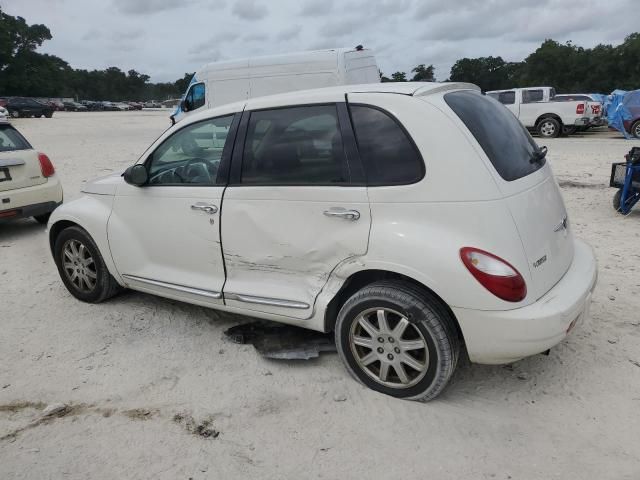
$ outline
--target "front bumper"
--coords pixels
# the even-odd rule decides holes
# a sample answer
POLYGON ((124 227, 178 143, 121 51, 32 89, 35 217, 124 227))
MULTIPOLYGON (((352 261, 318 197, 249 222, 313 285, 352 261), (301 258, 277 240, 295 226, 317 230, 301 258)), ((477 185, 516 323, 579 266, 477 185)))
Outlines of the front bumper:
POLYGON ((582 240, 575 240, 574 259, 569 269, 558 283, 548 292, 533 304, 521 308, 504 311, 482 311, 459 308, 452 309, 459 322, 465 341, 470 360, 475 363, 494 364, 510 363, 528 356, 543 352, 556 345, 564 339, 572 328, 585 321, 588 316, 592 293, 597 281, 597 263, 592 248, 582 240))

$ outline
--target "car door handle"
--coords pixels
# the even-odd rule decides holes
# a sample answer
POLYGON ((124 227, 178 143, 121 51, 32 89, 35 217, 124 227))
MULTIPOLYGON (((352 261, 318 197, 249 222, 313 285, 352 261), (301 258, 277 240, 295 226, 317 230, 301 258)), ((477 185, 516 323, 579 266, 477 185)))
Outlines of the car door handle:
POLYGON ((326 210, 322 213, 328 217, 336 217, 343 218, 354 221, 360 219, 360 214, 357 210, 331 209, 330 210, 326 210))
POLYGON ((209 214, 214 214, 218 212, 218 210, 217 206, 200 202, 191 205, 191 209, 194 210, 199 210, 209 214))

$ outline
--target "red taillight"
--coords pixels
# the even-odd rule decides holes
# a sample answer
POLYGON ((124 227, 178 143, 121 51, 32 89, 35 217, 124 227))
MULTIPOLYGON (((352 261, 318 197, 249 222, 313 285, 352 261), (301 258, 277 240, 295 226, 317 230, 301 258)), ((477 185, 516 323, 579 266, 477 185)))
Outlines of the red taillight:
POLYGON ((576 110, 576 114, 580 115, 584 114, 585 110, 585 104, 583 103, 581 103, 577 105, 576 110))
POLYGON ((40 163, 41 171, 42 175, 46 178, 50 177, 55 174, 55 169, 53 165, 48 156, 43 153, 38 153, 38 159, 40 163))
POLYGON ((482 285, 494 295, 506 301, 513 302, 518 302, 522 300, 526 297, 527 290, 525 282, 523 278, 517 270, 506 261, 492 254, 482 250, 470 247, 465 247, 460 250, 461 260, 469 271, 478 281, 482 285))

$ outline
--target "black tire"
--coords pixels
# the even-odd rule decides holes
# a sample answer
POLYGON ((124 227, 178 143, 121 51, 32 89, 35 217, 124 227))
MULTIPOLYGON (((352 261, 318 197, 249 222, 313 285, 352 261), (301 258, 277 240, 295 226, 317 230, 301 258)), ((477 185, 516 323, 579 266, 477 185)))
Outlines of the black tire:
POLYGON ((630 132, 635 138, 639 138, 640 140, 640 120, 638 120, 632 125, 631 130, 631 132, 630 132))
POLYGON ((561 125, 559 121, 552 117, 547 117, 540 120, 536 126, 536 130, 538 134, 542 137, 549 138, 557 138, 561 134, 563 130, 561 125))
POLYGON ((17 110, 12 110, 10 113, 11 117, 14 118, 19 118, 20 116, 20 112, 17 110))
MULTIPOLYGON (((346 301, 339 312, 335 329, 335 338, 338 352, 349 373, 358 381, 376 391, 398 398, 411 400, 428 401, 436 397, 442 392, 455 370, 460 352, 460 343, 453 319, 447 308, 435 296, 408 283, 397 281, 379 281, 364 287, 346 301), (396 326, 401 322, 403 316, 408 322, 407 330, 414 334, 413 338, 403 339, 403 334, 394 340, 388 336, 388 344, 382 336, 375 338, 371 334, 372 348, 359 346, 351 341, 354 330, 360 329, 360 316, 379 309, 387 310, 389 329, 393 329, 394 316, 397 317, 396 326), (407 353, 396 348, 397 359, 393 357, 393 348, 402 346, 402 342, 413 339, 425 345, 424 361, 414 356, 424 366, 423 373, 413 369, 408 371, 415 375, 404 387, 396 366, 387 367, 390 377, 385 377, 396 386, 385 385, 382 381, 382 361, 387 362, 384 357, 396 362, 402 362, 401 357, 407 353), (370 353, 383 359, 371 362, 371 369, 361 366, 362 355, 366 356, 370 353), (378 379, 373 378, 372 373, 378 375, 378 379), (377 367, 379 373, 371 372, 377 367)), ((408 370, 402 366, 405 376, 408 370)), ((377 328, 382 330, 378 321, 377 328)))
POLYGON ((563 129, 563 134, 567 136, 573 135, 579 131, 583 131, 578 128, 579 127, 573 126, 565 126, 563 129))
POLYGON ((621 202, 622 189, 618 189, 614 195, 613 200, 613 207, 615 211, 620 212, 621 202))
POLYGON ((37 215, 33 217, 38 223, 46 225, 47 224, 52 212, 47 213, 41 215, 37 215))
POLYGON ((46 118, 52 118, 53 114, 53 111, 48 111, 44 114, 46 118))
POLYGON ((96 244, 86 231, 79 227, 75 226, 64 229, 58 236, 55 242, 54 249, 54 257, 61 279, 70 293, 76 298, 84 302, 91 303, 99 303, 114 296, 123 289, 116 281, 109 272, 105 264, 102 256, 96 244), (73 282, 63 266, 63 258, 64 254, 63 250, 69 241, 76 241, 81 243, 89 253, 93 261, 95 276, 95 284, 93 288, 88 291, 83 291, 73 282))

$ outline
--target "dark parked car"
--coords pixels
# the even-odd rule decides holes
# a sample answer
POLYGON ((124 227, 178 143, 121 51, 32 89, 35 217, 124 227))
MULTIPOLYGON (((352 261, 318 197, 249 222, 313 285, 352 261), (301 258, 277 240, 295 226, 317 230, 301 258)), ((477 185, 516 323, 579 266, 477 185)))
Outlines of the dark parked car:
POLYGON ((66 111, 87 111, 87 107, 86 106, 76 102, 63 102, 66 111))
POLYGON ((44 116, 50 119, 53 115, 54 109, 50 106, 29 98, 22 98, 18 97, 9 99, 6 107, 12 117, 16 118, 19 117, 39 117, 44 116))

